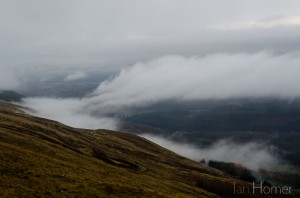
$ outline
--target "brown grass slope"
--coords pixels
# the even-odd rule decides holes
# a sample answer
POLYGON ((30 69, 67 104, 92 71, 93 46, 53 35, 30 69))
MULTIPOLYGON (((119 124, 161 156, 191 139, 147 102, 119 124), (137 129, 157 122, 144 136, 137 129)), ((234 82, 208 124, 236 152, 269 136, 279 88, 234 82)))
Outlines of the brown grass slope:
POLYGON ((11 104, 0 102, 0 197, 209 197, 232 196, 232 190, 233 182, 241 182, 229 177, 221 172, 175 154, 145 139, 129 133, 100 130, 88 130, 72 128, 54 121, 27 115, 21 108, 11 104))

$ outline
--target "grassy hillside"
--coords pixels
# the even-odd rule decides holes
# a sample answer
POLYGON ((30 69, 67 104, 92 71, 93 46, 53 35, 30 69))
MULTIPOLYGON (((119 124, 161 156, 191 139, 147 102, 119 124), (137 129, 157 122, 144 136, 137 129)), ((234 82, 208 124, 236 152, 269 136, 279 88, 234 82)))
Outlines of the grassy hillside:
MULTIPOLYGON (((246 186, 250 184, 232 178, 220 171, 208 167, 175 154, 145 139, 129 133, 100 130, 93 130, 75 129, 53 121, 28 115, 23 112, 22 108, 9 104, 0 102, 0 197, 173 197, 220 197, 233 196, 233 182, 246 186)), ((252 197, 243 195, 242 197, 252 197)))

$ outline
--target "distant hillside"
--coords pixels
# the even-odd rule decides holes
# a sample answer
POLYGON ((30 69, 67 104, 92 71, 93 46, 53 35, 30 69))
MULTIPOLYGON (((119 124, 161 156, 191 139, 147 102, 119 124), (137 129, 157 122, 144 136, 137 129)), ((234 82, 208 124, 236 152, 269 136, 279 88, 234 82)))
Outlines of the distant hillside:
POLYGON ((51 82, 42 82, 29 84, 28 87, 24 88, 22 91, 26 96, 35 97, 58 97, 62 98, 75 97, 83 97, 88 94, 92 92, 96 89, 99 84, 99 82, 68 82, 55 81, 51 82))
MULTIPOLYGON (((28 115, 23 112, 22 108, 9 104, 0 102, 0 191, 0 197, 173 197, 233 197, 233 183, 248 187, 250 184, 233 178, 222 172, 180 156, 145 139, 129 133, 103 130, 93 130, 75 129, 53 121, 28 115)), ((257 195, 243 195, 235 197, 257 197, 257 195)))
POLYGON ((170 131, 191 131, 214 132, 251 131, 274 132, 274 131, 291 132, 300 132, 300 99, 296 99, 291 101, 277 99, 267 98, 265 99, 235 99, 192 102, 168 102, 151 106, 147 108, 138 110, 125 118, 125 122, 153 127, 170 131))
POLYGON ((10 102, 20 102, 24 97, 23 95, 18 93, 14 91, 8 90, 0 90, 0 100, 10 102))
POLYGON ((294 165, 300 167, 300 147, 299 143, 300 135, 300 99, 288 100, 269 98, 251 99, 239 99, 215 100, 188 102, 175 102, 170 101, 139 109, 124 118, 122 129, 126 131, 133 131, 137 133, 142 133, 159 134, 177 141, 182 141, 203 146, 208 146, 221 139, 230 138, 238 142, 248 142, 255 141, 268 142, 280 149, 281 155, 288 161, 294 165))

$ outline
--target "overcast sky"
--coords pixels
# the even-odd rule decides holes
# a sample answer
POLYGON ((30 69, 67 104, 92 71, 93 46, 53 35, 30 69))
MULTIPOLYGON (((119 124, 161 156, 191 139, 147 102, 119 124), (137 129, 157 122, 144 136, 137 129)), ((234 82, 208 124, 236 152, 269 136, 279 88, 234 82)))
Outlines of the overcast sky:
POLYGON ((217 53, 238 53, 245 52, 254 53, 265 51, 276 54, 289 53, 299 50, 300 44, 300 2, 296 0, 232 0, 228 1, 206 0, 126 0, 84 0, 28 0, 24 1, 14 0, 0 0, 0 55, 1 83, 0 88, 13 88, 22 82, 37 76, 40 79, 63 75, 67 81, 87 77, 91 73, 105 73, 116 72, 125 67, 129 67, 139 62, 144 62, 174 54, 186 57, 197 56, 201 57, 217 53))
POLYGON ((100 84, 96 90, 88 97, 80 99, 26 99, 27 105, 37 110, 40 115, 61 121, 77 127, 116 128, 117 121, 104 117, 101 123, 94 119, 95 111, 107 113, 127 107, 148 105, 163 100, 175 99, 180 100, 194 100, 216 98, 247 97, 271 97, 291 98, 300 97, 300 0, 230 0, 226 1, 214 0, 90 0, 28 0, 24 1, 10 0, 0 0, 0 89, 15 89, 33 79, 42 80, 54 78, 58 76, 65 82, 89 78, 93 74, 108 75, 108 80, 100 84))

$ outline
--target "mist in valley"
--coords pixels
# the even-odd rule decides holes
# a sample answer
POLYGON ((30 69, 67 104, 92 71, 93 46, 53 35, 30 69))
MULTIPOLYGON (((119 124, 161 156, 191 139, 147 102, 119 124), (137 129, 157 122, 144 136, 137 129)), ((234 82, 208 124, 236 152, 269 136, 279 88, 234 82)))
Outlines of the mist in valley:
POLYGON ((0 43, 0 90, 14 90, 25 96, 19 104, 30 108, 27 113, 54 120, 76 128, 120 130, 134 132, 160 145, 188 158, 198 161, 203 159, 238 163, 252 170, 271 169, 284 163, 290 163, 300 167, 299 139, 300 57, 300 3, 292 0, 233 1, 229 2, 201 0, 181 1, 177 0, 157 1, 104 1, 90 0, 86 2, 62 0, 59 5, 54 1, 41 2, 33 0, 24 2, 6 1, 0 2, 0 43), (171 139, 172 135, 182 139, 181 143, 171 139))
POLYGON ((178 154, 199 162, 204 159, 206 161, 214 160, 215 161, 230 162, 242 165, 254 171, 259 171, 257 170, 264 169, 271 170, 283 163, 282 159, 278 153, 277 148, 269 145, 265 143, 259 142, 238 143, 233 141, 229 139, 224 139, 216 141, 213 145, 206 147, 202 145, 195 145, 187 143, 177 142, 171 140, 167 138, 150 134, 142 134, 141 136, 154 142, 155 143, 173 151, 178 154))

